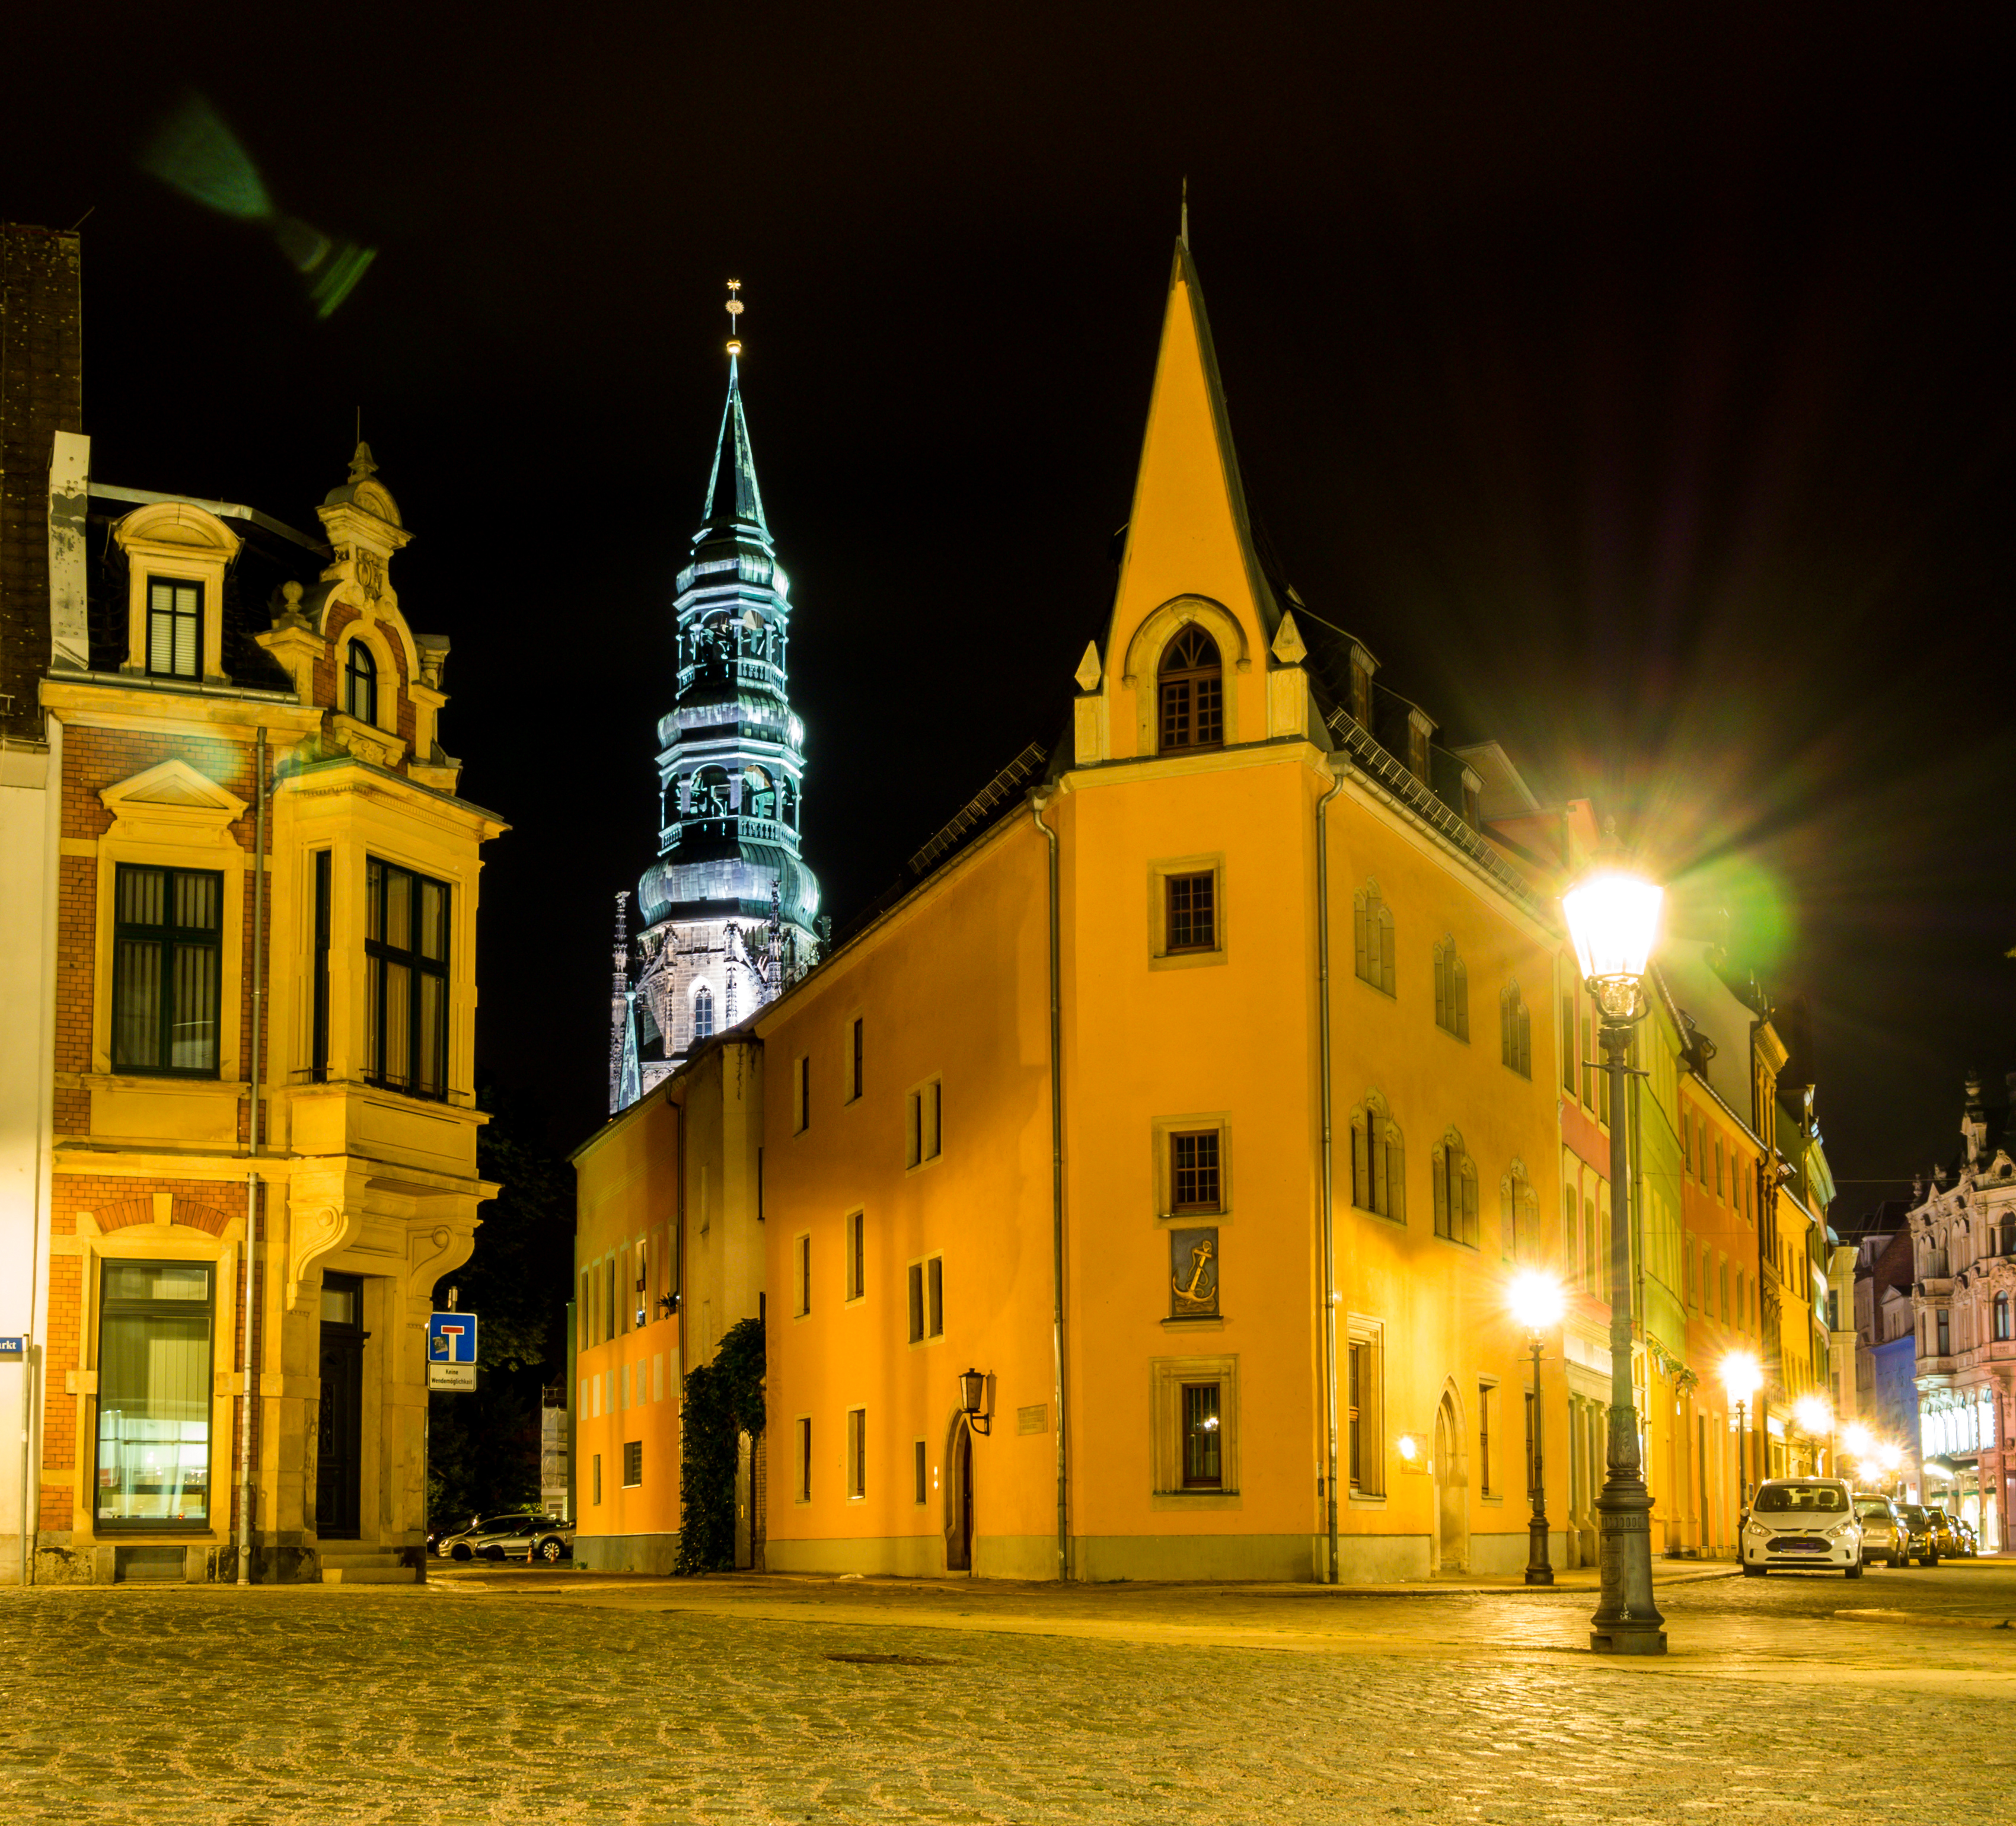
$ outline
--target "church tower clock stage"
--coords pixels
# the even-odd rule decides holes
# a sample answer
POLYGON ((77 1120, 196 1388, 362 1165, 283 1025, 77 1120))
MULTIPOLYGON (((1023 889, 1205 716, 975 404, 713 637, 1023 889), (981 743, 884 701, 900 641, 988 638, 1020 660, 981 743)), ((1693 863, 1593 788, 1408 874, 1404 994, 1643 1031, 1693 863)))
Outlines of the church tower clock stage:
MULTIPOLYGON (((801 858, 805 731, 789 700, 787 662, 791 602, 763 509, 740 387, 740 337, 729 339, 728 389, 699 528, 676 584, 677 675, 675 705, 657 724, 661 809, 658 861, 639 880, 634 976, 623 895, 618 897, 610 1082, 611 1114, 619 1112, 673 1071, 706 1038, 744 1019, 808 970, 819 956, 817 880, 801 858)), ((740 328, 740 283, 729 283, 731 327, 740 328)))

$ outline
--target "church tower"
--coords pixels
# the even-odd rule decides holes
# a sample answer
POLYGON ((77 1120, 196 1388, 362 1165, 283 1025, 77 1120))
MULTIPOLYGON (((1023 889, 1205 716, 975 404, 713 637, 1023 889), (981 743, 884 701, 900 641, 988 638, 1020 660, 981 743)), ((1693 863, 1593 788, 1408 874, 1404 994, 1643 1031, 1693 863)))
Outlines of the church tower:
MULTIPOLYGON (((801 858, 805 731, 788 696, 789 586, 765 520, 740 387, 740 340, 729 340, 728 389, 699 528, 676 584, 677 681, 675 706, 659 721, 660 859, 639 881, 639 974, 634 990, 613 1000, 611 1109, 614 1114, 675 1069, 700 1041, 744 1019, 805 972, 817 958, 818 882, 801 858)), ((743 312, 737 282, 729 284, 731 327, 743 312)))

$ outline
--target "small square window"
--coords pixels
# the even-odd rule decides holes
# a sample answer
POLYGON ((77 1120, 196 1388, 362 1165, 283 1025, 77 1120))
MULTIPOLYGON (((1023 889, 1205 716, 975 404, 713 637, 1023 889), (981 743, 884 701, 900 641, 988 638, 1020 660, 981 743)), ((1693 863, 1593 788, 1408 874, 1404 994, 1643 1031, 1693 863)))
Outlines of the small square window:
POLYGON ((1192 873, 1173 874, 1165 876, 1166 915, 1166 951, 1171 952, 1208 951, 1216 949, 1215 874, 1209 870, 1192 873))
POLYGON ((1176 1133, 1171 1135, 1171 1210, 1183 1213, 1218 1213, 1221 1210, 1219 1162, 1220 1133, 1215 1130, 1176 1133))
POLYGON ((642 1483, 643 1443, 640 1440, 625 1441, 623 1447, 623 1479, 625 1488, 639 1487, 642 1483))

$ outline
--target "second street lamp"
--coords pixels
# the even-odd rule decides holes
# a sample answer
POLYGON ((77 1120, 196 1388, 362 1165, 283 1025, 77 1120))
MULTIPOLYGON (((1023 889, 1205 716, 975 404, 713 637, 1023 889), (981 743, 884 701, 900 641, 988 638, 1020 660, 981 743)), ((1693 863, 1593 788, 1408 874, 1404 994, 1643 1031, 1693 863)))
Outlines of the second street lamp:
POLYGON ((1564 1305, 1561 1285, 1553 1278, 1538 1271, 1526 1271, 1514 1278, 1508 1293, 1514 1317, 1527 1330, 1532 1362, 1532 1422, 1531 1425, 1529 1558, 1524 1582, 1530 1586, 1551 1586, 1554 1583, 1550 1552, 1550 1529, 1545 1508, 1542 1407, 1541 1362, 1544 1333, 1560 1321, 1564 1305))
POLYGON ((1720 1375, 1730 1398, 1736 1404, 1738 1411, 1739 1467, 1739 1511, 1748 1511, 1749 1498, 1748 1455, 1748 1406, 1763 1382, 1762 1367, 1756 1358, 1748 1352, 1732 1352, 1723 1361, 1720 1375))
POLYGON ((1600 1037, 1611 1094, 1611 1397, 1605 1482, 1595 1504, 1600 1517, 1600 1601, 1592 1619, 1591 1648, 1599 1652, 1661 1653, 1668 1644, 1652 1587, 1650 1521, 1652 1500, 1643 1476, 1633 1379, 1633 1328, 1626 1060, 1631 1029, 1649 1011, 1642 985, 1657 929, 1662 890, 1618 868, 1593 870, 1563 896, 1563 905, 1582 976, 1601 1014, 1600 1037))

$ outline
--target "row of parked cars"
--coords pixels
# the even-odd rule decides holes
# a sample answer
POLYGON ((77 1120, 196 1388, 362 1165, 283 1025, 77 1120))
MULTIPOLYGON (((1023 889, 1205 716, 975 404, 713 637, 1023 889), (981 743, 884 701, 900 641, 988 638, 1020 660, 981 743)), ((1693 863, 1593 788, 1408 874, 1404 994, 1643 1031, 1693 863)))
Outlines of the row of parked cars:
POLYGON ((428 1552, 443 1558, 461 1562, 482 1559, 495 1562, 538 1560, 550 1564, 572 1558, 575 1532, 574 1523, 538 1511, 513 1511, 449 1523, 432 1531, 428 1537, 428 1552))
POLYGON ((1937 1566, 1941 1557, 1973 1558, 1979 1551, 1978 1539, 1971 1525, 1936 1506, 1901 1502, 1877 1493, 1854 1491, 1841 1479, 1813 1477, 1769 1479, 1760 1484, 1743 1521, 1740 1557, 1744 1576, 1763 1576, 1774 1568, 1800 1567, 1841 1571, 1849 1578, 1859 1577, 1867 1565, 1937 1566))

